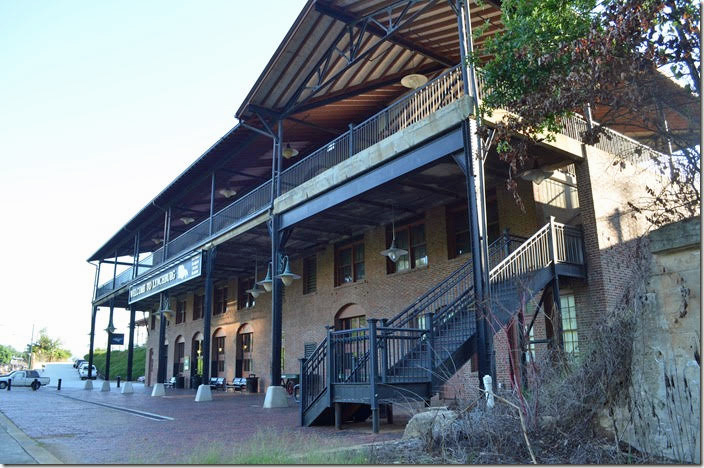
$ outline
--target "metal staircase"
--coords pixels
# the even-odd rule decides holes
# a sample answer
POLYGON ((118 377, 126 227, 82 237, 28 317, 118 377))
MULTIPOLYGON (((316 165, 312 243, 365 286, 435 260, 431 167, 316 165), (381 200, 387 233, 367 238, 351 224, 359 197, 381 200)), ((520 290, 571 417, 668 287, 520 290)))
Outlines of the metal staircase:
MULTIPOLYGON (((374 431, 378 430, 378 409, 390 403, 414 400, 429 400, 449 378, 472 357, 477 321, 470 257, 462 266, 391 319, 369 319, 366 328, 336 331, 328 328, 327 338, 320 344, 308 359, 301 359, 301 378, 300 417, 301 425, 332 423, 334 410, 338 410, 337 421, 346 418, 362 420, 373 414, 374 431)), ((559 276, 584 277, 584 258, 581 229, 555 223, 553 219, 527 240, 505 234, 489 246, 490 286, 489 323, 497 331, 511 320, 522 301, 529 300, 559 276)))

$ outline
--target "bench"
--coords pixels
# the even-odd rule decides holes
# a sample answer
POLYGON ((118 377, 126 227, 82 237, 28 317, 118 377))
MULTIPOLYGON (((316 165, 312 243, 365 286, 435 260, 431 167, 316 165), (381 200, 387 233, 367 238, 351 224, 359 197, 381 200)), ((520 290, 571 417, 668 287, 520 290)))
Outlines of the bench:
POLYGON ((164 387, 167 388, 174 388, 176 383, 176 377, 172 377, 168 382, 164 382, 164 387))
POLYGON ((210 382, 209 384, 211 389, 217 390, 219 389, 224 391, 226 389, 225 386, 225 378, 223 377, 211 377, 210 382))
POLYGON ((226 387, 228 389, 232 388, 236 391, 242 391, 246 389, 246 378, 240 377, 234 377, 231 384, 227 384, 226 387))

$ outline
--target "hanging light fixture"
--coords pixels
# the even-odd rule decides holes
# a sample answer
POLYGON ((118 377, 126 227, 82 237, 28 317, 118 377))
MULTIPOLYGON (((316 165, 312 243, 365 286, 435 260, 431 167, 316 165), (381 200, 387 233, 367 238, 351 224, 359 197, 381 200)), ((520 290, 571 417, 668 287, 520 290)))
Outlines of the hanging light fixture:
POLYGON ((395 245, 395 220, 393 204, 392 205, 392 240, 391 244, 389 248, 380 252, 380 254, 388 257, 392 262, 396 263, 399 258, 404 255, 409 253, 408 251, 403 249, 397 248, 395 245))
POLYGON ((289 159, 298 155, 299 151, 294 148, 292 148, 290 143, 287 143, 287 144, 283 151, 282 150, 282 155, 285 159, 289 159))
POLYGON ((108 325, 105 330, 108 334, 113 334, 116 329, 113 324, 112 317, 110 317, 110 321, 108 325))
POLYGON ((153 243, 157 245, 163 242, 163 238, 154 237, 151 239, 153 243))
POLYGON ((271 266, 271 262, 269 262, 267 273, 266 277, 262 280, 256 283, 257 285, 261 285, 264 289, 267 292, 271 292, 272 288, 271 266))
MULTIPOLYGON (((411 73, 406 75, 401 79, 401 83, 404 87, 412 89, 416 89, 422 86, 428 82, 428 77, 422 74, 418 73, 411 73)), ((415 69, 415 53, 413 59, 413 69, 415 69)))
POLYGON ((261 293, 266 292, 262 289, 259 289, 259 285, 256 281, 258 274, 258 268, 257 261, 255 258, 255 276, 254 274, 255 283, 252 288, 246 290, 246 292, 252 295, 252 297, 257 298, 261 293))
POLYGON ((237 191, 225 188, 221 189, 217 191, 226 198, 228 199, 232 197, 237 194, 237 191))
POLYGON ((553 175, 554 171, 549 171, 542 168, 538 166, 538 160, 534 160, 533 168, 521 172, 517 175, 522 179, 531 182, 535 183, 537 185, 541 184, 545 180, 549 178, 553 175))
POLYGON ((187 225, 194 222, 195 220, 194 218, 185 216, 180 218, 184 225, 187 225))
POLYGON ((281 279, 284 285, 288 286, 295 280, 301 278, 300 275, 290 272, 290 264, 288 256, 284 256, 284 272, 275 277, 281 279))

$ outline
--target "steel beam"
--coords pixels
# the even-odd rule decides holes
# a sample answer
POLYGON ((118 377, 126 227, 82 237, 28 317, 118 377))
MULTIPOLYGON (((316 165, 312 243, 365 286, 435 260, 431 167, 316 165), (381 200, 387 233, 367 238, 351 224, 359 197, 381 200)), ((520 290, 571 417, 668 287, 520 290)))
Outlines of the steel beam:
POLYGON ((91 326, 89 347, 88 370, 88 379, 90 380, 92 377, 92 368, 94 360, 94 348, 95 328, 95 324, 98 307, 94 305, 92 308, 91 321, 91 326))
MULTIPOLYGON (((105 381, 109 382, 110 378, 111 350, 112 342, 111 344, 112 332, 108 329, 107 350, 106 354, 105 373, 105 381)), ((108 327, 113 323, 114 302, 112 299, 110 302, 108 327)))
POLYGON ((205 274, 204 297, 203 343, 202 345, 203 367, 203 384, 209 385, 211 364, 210 360, 211 340, 211 322, 213 303, 213 273, 217 247, 213 247, 205 252, 206 267, 205 274))
POLYGON ((160 295, 160 305, 159 309, 160 319, 158 346, 157 378, 157 383, 164 383, 166 379, 167 351, 165 343, 166 327, 166 318, 164 311, 169 309, 169 297, 168 292, 162 292, 160 295))
POLYGON ((132 305, 130 308, 129 336, 128 346, 127 369, 127 381, 132 381, 133 377, 133 365, 134 343, 135 316, 136 312, 136 306, 132 305))
POLYGON ((345 183, 282 214, 280 229, 290 227, 317 214, 351 199, 363 193, 413 171, 459 150, 463 147, 462 135, 460 130, 455 130, 398 157, 383 165, 350 180, 345 183))

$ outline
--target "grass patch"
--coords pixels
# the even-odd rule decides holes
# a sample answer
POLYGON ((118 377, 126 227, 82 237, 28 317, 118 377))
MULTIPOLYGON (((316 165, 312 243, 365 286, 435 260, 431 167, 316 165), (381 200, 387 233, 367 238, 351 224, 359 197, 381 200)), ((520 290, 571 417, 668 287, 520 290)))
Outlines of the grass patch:
MULTIPOLYGON (((112 380, 116 380, 118 375, 125 380, 127 376, 127 359, 128 351, 124 351, 111 351, 110 376, 112 380)), ((133 380, 140 376, 145 375, 145 371, 146 347, 135 347, 133 357, 133 380)), ((94 364, 102 377, 105 373, 105 364, 107 355, 106 350, 95 349, 94 354, 94 364)), ((84 355, 84 359, 88 360, 88 355, 84 355)))
POLYGON ((237 446, 226 446, 222 444, 213 444, 188 456, 183 460, 175 463, 200 464, 324 464, 369 464, 369 456, 362 451, 344 450, 343 445, 335 444, 311 434, 306 435, 295 432, 284 434, 269 430, 260 430, 249 439, 237 446), (335 448, 341 448, 336 452, 335 448))

